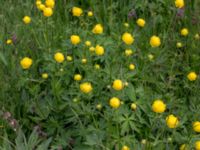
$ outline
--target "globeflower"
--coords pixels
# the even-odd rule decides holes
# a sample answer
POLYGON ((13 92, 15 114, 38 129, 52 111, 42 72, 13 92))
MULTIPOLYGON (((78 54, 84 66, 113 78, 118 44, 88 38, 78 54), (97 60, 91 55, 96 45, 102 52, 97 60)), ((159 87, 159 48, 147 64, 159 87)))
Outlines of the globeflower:
POLYGON ((46 6, 52 8, 54 8, 55 4, 55 1, 53 0, 46 0, 45 3, 46 6))
POLYGON ((166 118, 166 123, 169 128, 176 128, 178 126, 179 122, 178 118, 172 114, 170 116, 169 114, 166 118))
POLYGON ((96 24, 93 29, 92 32, 95 34, 102 34, 103 32, 103 26, 100 24, 96 24))
POLYGON ((72 44, 75 45, 79 44, 81 41, 80 37, 77 35, 72 35, 70 38, 72 44))
POLYGON ((187 28, 183 28, 181 31, 181 35, 183 36, 187 36, 189 33, 188 29, 187 28))
POLYGON ((73 7, 72 10, 73 17, 74 16, 78 17, 82 15, 83 11, 81 8, 77 7, 73 7))
POLYGON ((45 17, 49 17, 53 15, 53 11, 52 8, 47 7, 43 9, 43 14, 45 17))
POLYGON ((96 55, 100 56, 104 54, 104 47, 99 45, 97 45, 95 49, 95 51, 96 55))
POLYGON ((130 45, 134 42, 134 38, 131 34, 126 32, 126 34, 125 32, 122 36, 122 39, 125 44, 130 45))
POLYGON ((91 92, 93 88, 92 87, 91 83, 87 82, 83 82, 85 83, 80 84, 80 89, 82 92, 87 94, 91 92))
POLYGON ((30 24, 31 20, 32 19, 28 16, 26 16, 23 18, 23 22, 26 24, 30 24))
POLYGON ((152 105, 152 110, 157 113, 163 113, 166 109, 166 105, 163 101, 158 99, 159 100, 155 100, 152 105))
POLYGON ((200 133, 200 122, 199 121, 195 121, 193 124, 193 130, 198 133, 200 133))
POLYGON ((114 89, 118 91, 122 90, 124 87, 123 83, 120 79, 116 79, 116 81, 115 79, 112 86, 113 88, 114 89))
POLYGON ((136 21, 136 22, 138 26, 143 27, 144 27, 146 23, 144 19, 140 18, 136 21))
POLYGON ((22 68, 25 69, 29 69, 31 67, 32 63, 32 59, 28 57, 24 57, 20 62, 22 68))
POLYGON ((161 43, 160 38, 157 36, 153 35, 150 39, 150 45, 153 47, 159 47, 161 43))
POLYGON ((54 56, 55 61, 59 63, 62 63, 65 59, 63 54, 59 52, 57 52, 54 56))
POLYGON ((112 97, 109 102, 110 106, 113 108, 117 109, 120 105, 121 104, 120 99, 116 97, 112 97))
POLYGON ((175 0, 175 6, 178 8, 183 8, 184 6, 184 0, 175 0))
POLYGON ((187 76, 188 80, 193 81, 195 81, 197 78, 197 74, 194 72, 190 72, 187 76))

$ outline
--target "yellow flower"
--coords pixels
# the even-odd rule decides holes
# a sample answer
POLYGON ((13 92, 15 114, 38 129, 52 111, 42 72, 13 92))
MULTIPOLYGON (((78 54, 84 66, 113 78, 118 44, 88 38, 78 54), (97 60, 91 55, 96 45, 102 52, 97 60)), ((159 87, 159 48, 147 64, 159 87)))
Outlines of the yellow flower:
POLYGON ((95 64, 95 69, 98 69, 96 70, 100 69, 100 65, 99 64, 95 64))
POLYGON ((42 76, 43 79, 47 79, 48 78, 48 74, 47 73, 43 73, 42 76))
POLYGON ((75 82, 76 81, 80 81, 82 78, 83 77, 79 74, 75 74, 74 77, 75 82))
POLYGON ((95 34, 102 34, 103 32, 103 26, 100 24, 96 24, 93 29, 92 32, 95 34))
POLYGON ((80 89, 82 92, 87 94, 91 92, 93 88, 92 87, 91 83, 87 82, 83 82, 85 83, 80 84, 80 89))
POLYGON ((114 89, 118 91, 122 90, 124 86, 122 81, 118 79, 116 79, 116 81, 115 79, 112 86, 113 88, 114 89))
POLYGON ((124 26, 128 28, 129 26, 129 24, 128 23, 124 23, 124 26))
POLYGON ((181 42, 177 42, 176 46, 177 48, 181 48, 183 46, 181 42))
POLYGON ((134 38, 131 34, 126 32, 126 34, 125 32, 122 36, 122 39, 125 44, 130 45, 134 42, 134 38))
POLYGON ((148 58, 151 62, 154 58, 154 55, 153 54, 149 54, 148 57, 148 58))
POLYGON ((7 45, 9 45, 13 43, 11 39, 8 39, 6 42, 7 45))
POLYGON ((97 45, 95 49, 95 51, 96 55, 100 56, 104 54, 104 47, 99 45, 97 45))
POLYGON ((135 69, 135 65, 134 64, 130 64, 129 67, 130 70, 134 70, 135 69))
POLYGON ((124 145, 121 150, 130 150, 130 148, 128 146, 124 145))
POLYGON ((94 48, 93 46, 88 49, 92 52, 96 51, 95 50, 95 46, 94 48))
POLYGON ((93 12, 91 11, 90 11, 86 14, 90 17, 94 16, 93 15, 93 12))
POLYGON ((200 39, 200 35, 198 33, 197 34, 196 33, 194 37, 197 41, 198 40, 200 39))
POLYGON ((196 141, 195 144, 195 150, 200 150, 200 141, 196 141))
POLYGON ((29 69, 31 67, 32 63, 32 59, 28 57, 24 57, 20 62, 22 68, 25 69, 29 69))
POLYGON ((134 103, 131 104, 131 109, 134 110, 138 109, 137 108, 137 105, 134 103))
POLYGON ((52 8, 49 8, 47 7, 43 9, 43 14, 45 17, 49 17, 53 15, 53 12, 52 8))
POLYGON ((200 133, 200 122, 199 121, 195 121, 193 124, 193 130, 198 133, 200 133))
POLYGON ((163 113, 166 109, 166 105, 163 101, 158 99, 159 100, 155 100, 152 105, 152 110, 157 113, 163 113))
POLYGON ((117 109, 120 105, 121 103, 119 98, 115 97, 114 97, 110 99, 109 103, 111 107, 117 109))
POLYGON ((59 52, 58 52, 54 54, 54 58, 56 62, 61 63, 65 60, 63 59, 65 59, 63 54, 59 52))
POLYGON ((77 16, 78 17, 82 15, 83 11, 81 8, 77 7, 73 7, 72 10, 72 12, 73 16, 77 16))
POLYGON ((157 36, 153 35, 150 39, 150 45, 153 47, 159 47, 161 43, 160 38, 157 36))
POLYGON ((71 39, 71 43, 74 45, 76 45, 80 43, 81 41, 80 37, 77 35, 73 35, 69 38, 71 39))
POLYGON ((81 60, 83 64, 86 64, 87 63, 87 59, 85 58, 84 58, 81 60))
POLYGON ((36 7, 37 6, 43 3, 40 1, 36 1, 35 5, 36 3, 36 7))
POLYGON ((131 56, 133 53, 134 52, 130 49, 126 49, 125 52, 126 57, 127 56, 131 56))
POLYGON ((180 150, 188 150, 187 147, 187 145, 186 144, 182 144, 179 149, 180 150))
POLYGON ((175 0, 175 6, 178 8, 183 8, 184 6, 184 0, 175 0))
POLYGON ((189 33, 188 29, 187 28, 183 28, 181 31, 181 35, 183 36, 187 36, 189 33))
POLYGON ((187 76, 188 80, 193 81, 195 81, 197 78, 197 74, 194 72, 190 72, 187 76))
POLYGON ((176 128, 178 126, 179 122, 178 118, 176 117, 172 114, 170 116, 169 114, 166 118, 166 123, 169 128, 176 128))
POLYGON ((32 19, 28 16, 26 16, 23 18, 23 22, 26 24, 30 24, 31 20, 32 19))
POLYGON ((99 111, 100 110, 102 109, 102 104, 97 104, 96 107, 99 111))
POLYGON ((46 8, 44 4, 41 4, 37 6, 38 9, 42 11, 46 8))
POLYGON ((69 62, 73 60, 72 56, 67 56, 66 58, 68 62, 69 60, 69 62))
POLYGON ((85 44, 87 46, 91 46, 91 42, 90 41, 86 41, 85 44))
POLYGON ((46 6, 52 8, 54 8, 55 4, 55 1, 53 0, 46 0, 45 3, 46 6))
POLYGON ((140 18, 136 21, 136 22, 138 26, 143 27, 145 26, 145 22, 146 23, 144 19, 140 18))

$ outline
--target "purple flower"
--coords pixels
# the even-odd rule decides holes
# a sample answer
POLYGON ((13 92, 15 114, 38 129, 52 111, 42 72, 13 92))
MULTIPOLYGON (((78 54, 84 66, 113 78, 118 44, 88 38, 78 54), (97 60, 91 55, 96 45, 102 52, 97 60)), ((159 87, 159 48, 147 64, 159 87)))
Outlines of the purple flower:
POLYGON ((131 19, 133 17, 137 18, 137 15, 135 10, 133 8, 128 14, 128 18, 131 19))
POLYGON ((179 9, 178 8, 176 16, 180 18, 184 17, 184 15, 185 9, 183 8, 179 9))

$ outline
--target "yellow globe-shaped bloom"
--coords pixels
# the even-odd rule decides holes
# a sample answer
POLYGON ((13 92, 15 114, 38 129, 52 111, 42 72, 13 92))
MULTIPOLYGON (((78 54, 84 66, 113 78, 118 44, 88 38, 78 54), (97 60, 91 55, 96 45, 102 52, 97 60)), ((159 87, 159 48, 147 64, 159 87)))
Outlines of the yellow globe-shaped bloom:
POLYGON ((66 58, 68 62, 69 60, 69 62, 73 60, 73 57, 72 56, 67 56, 66 58))
POLYGON ((73 17, 74 16, 78 17, 82 15, 83 11, 81 8, 77 7, 73 7, 72 10, 73 17))
POLYGON ((116 81, 115 79, 112 86, 113 88, 114 89, 118 91, 122 90, 124 86, 122 81, 118 79, 116 79, 116 81))
POLYGON ((183 46, 181 42, 177 42, 176 47, 179 48, 183 47, 183 46))
POLYGON ((41 4, 37 6, 38 9, 42 11, 46 8, 44 4, 41 4))
POLYGON ((24 57, 20 62, 21 67, 24 69, 29 69, 31 67, 32 63, 32 59, 28 57, 24 57))
POLYGON ((178 118, 176 117, 172 114, 166 117, 166 123, 169 128, 176 128, 178 126, 179 122, 178 118))
POLYGON ((200 36, 197 32, 194 37, 197 41, 198 40, 200 39, 200 36))
POLYGON ((200 133, 200 122, 199 121, 195 121, 193 124, 193 130, 198 133, 200 133))
POLYGON ((43 14, 45 17, 49 17, 53 15, 53 9, 48 7, 45 7, 43 10, 43 14))
POLYGON ((180 150, 190 150, 188 149, 186 144, 182 144, 179 149, 180 150))
POLYGON ((26 16, 23 18, 23 22, 26 24, 30 24, 31 20, 32 19, 28 16, 26 16))
POLYGON ((92 32, 95 34, 102 34, 103 32, 103 26, 100 24, 96 24, 93 29, 92 32))
POLYGON ((187 36, 189 33, 188 29, 187 28, 183 28, 181 31, 181 35, 183 36, 187 36))
POLYGON ((80 37, 77 35, 72 35, 70 38, 72 44, 75 45, 79 44, 81 41, 80 37))
POLYGON ((159 47, 161 45, 161 41, 159 37, 154 35, 150 38, 150 45, 153 47, 159 47))
POLYGON ((134 38, 131 34, 126 32, 126 34, 125 32, 122 36, 122 39, 125 44, 130 45, 134 42, 134 38))
POLYGON ((55 61, 59 63, 62 63, 65 59, 64 55, 62 53, 58 52, 54 55, 54 57, 55 61))
POLYGON ((144 19, 140 18, 136 21, 136 22, 138 26, 143 27, 144 27, 146 23, 144 19))
POLYGON ((114 97, 110 99, 109 103, 111 107, 116 109, 117 108, 119 107, 121 103, 119 98, 115 97, 114 97))
POLYGON ((99 45, 97 45, 95 49, 95 51, 96 55, 100 56, 104 54, 104 47, 99 45))
POLYGON ((128 146, 124 145, 121 150, 130 150, 130 148, 128 146))
POLYGON ((74 77, 75 82, 76 81, 80 81, 82 78, 83 77, 79 74, 75 74, 74 77))
POLYGON ((85 58, 84 58, 80 61, 84 64, 88 63, 87 62, 87 59, 85 58))
POLYGON ((193 81, 195 81, 197 78, 197 74, 194 72, 190 72, 187 76, 188 80, 193 81))
POLYGON ((13 43, 14 42, 10 39, 9 38, 6 42, 7 45, 9 45, 13 43))
POLYGON ((85 44, 85 45, 89 47, 90 45, 91 47, 91 42, 90 41, 86 41, 85 44))
POLYGON ((53 0, 46 0, 45 3, 46 6, 52 8, 54 8, 55 4, 55 1, 53 0))
POLYGON ((155 100, 152 105, 152 110, 157 113, 163 113, 166 109, 166 104, 161 100, 155 100))
POLYGON ((99 64, 95 64, 94 68, 95 66, 95 69, 99 70, 101 68, 99 64))
POLYGON ((195 150, 200 150, 200 141, 196 141, 195 144, 195 150))
POLYGON ((93 12, 91 11, 90 11, 87 13, 89 17, 92 17, 93 16, 93 12))
POLYGON ((134 52, 130 49, 126 49, 125 52, 126 57, 127 56, 131 56, 133 53, 134 52))
POLYGON ((42 76, 43 79, 47 79, 48 78, 48 74, 47 73, 43 73, 42 76))
POLYGON ((130 64, 129 67, 130 70, 134 70, 135 69, 135 65, 134 64, 130 64))
POLYGON ((87 82, 83 82, 85 83, 80 84, 80 89, 82 92, 87 94, 91 92, 93 88, 92 87, 91 83, 87 82))
POLYGON ((35 2, 36 6, 37 6, 41 4, 42 4, 42 2, 38 0, 35 2))
POLYGON ((178 8, 183 8, 184 6, 184 0, 175 0, 175 6, 178 8))
POLYGON ((137 108, 137 105, 134 103, 131 104, 131 109, 134 110, 138 109, 137 108))

